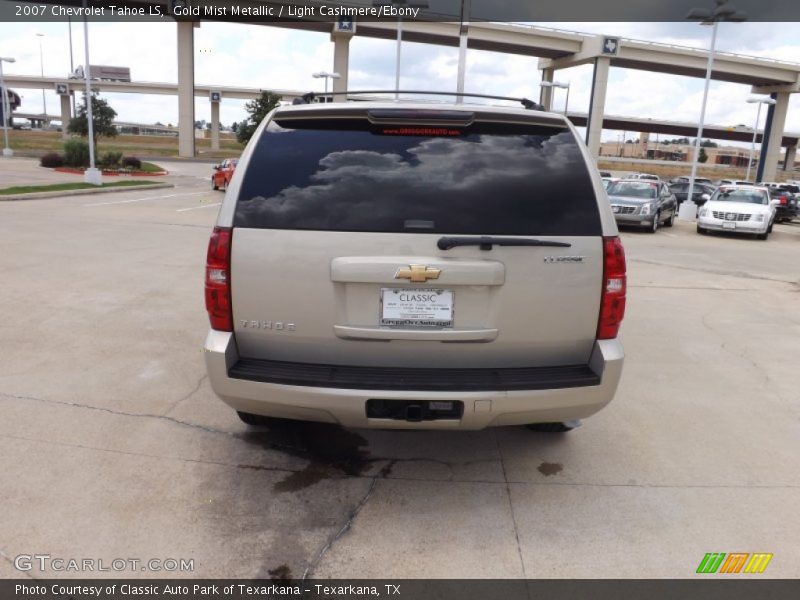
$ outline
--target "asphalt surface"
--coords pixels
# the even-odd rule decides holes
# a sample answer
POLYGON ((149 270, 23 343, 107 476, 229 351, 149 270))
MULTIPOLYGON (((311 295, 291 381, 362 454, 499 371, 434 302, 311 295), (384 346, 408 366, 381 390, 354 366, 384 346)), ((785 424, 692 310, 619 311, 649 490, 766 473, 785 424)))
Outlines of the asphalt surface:
MULTIPOLYGON (((469 432, 347 431, 317 424, 300 424, 274 430, 250 430, 210 391, 201 350, 207 327, 202 288, 206 243, 222 194, 211 190, 208 164, 164 162, 175 189, 0 203, 0 275, 3 281, 0 384, 0 577, 79 577, 82 573, 14 569, 14 558, 25 553, 80 559, 194 559, 194 571, 169 574, 198 577, 637 577, 691 577, 706 552, 770 552, 775 555, 762 577, 800 577, 800 398, 798 376, 800 325, 800 225, 778 225, 768 241, 696 234, 687 222, 653 235, 630 231, 622 234, 629 260, 628 313, 622 330, 627 359, 620 390, 610 406, 568 435, 538 434, 519 427, 469 432)), ((105 575, 156 577, 165 573, 138 569, 105 575)))

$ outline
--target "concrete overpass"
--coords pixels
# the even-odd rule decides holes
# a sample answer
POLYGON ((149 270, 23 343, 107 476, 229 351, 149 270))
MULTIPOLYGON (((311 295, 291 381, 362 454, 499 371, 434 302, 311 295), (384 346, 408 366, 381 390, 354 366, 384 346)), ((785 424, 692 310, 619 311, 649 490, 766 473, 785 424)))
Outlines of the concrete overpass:
MULTIPOLYGON (((297 91, 279 89, 265 90, 257 88, 221 86, 194 84, 194 97, 207 97, 211 102, 212 131, 211 146, 213 150, 219 150, 219 104, 223 98, 251 100, 260 97, 262 91, 271 91, 290 101, 303 94, 297 91), (211 101, 212 91, 220 94, 218 101, 211 101)), ((60 93, 61 114, 60 118, 62 123, 67 123, 71 115, 70 95, 76 92, 81 93, 85 90, 83 80, 54 77, 8 75, 3 78, 8 88, 29 89, 57 89, 59 85, 67 93, 60 93)), ((179 84, 164 82, 129 82, 96 80, 91 82, 92 89, 102 92, 151 94, 179 96, 179 84)), ((45 116, 41 115, 25 116, 16 112, 13 116, 35 120, 49 121, 60 117, 49 115, 45 116)), ((192 120, 192 136, 194 136, 194 120, 192 120)), ((66 129, 63 136, 67 137, 66 129)))
MULTIPOLYGON (((697 131, 697 123, 681 122, 626 116, 604 115, 602 128, 608 130, 655 133, 693 138, 697 131)), ((211 90, 221 92, 222 98, 251 99, 258 98, 263 91, 269 91, 280 96, 288 102, 305 94, 304 90, 271 89, 216 86, 198 83, 195 87, 195 96, 209 98, 211 90)), ((93 89, 103 92, 155 94, 178 96, 179 84, 166 82, 116 82, 96 81, 92 83, 93 89)), ((18 88, 35 89, 53 89, 56 84, 78 85, 77 90, 73 87, 70 91, 83 91, 82 81, 63 78, 7 75, 5 79, 18 88)), ((753 131, 752 127, 705 124, 704 137, 717 140, 748 142, 752 141, 753 131)), ((780 145, 787 148, 784 168, 791 168, 800 138, 800 133, 785 132, 779 140, 780 145)), ((14 117, 47 122, 60 118, 53 115, 30 114, 15 112, 14 117)), ((587 113, 571 112, 567 116, 577 126, 586 127, 589 120, 587 113)), ((218 111, 216 120, 212 118, 212 149, 219 149, 219 123, 218 111)), ((62 95, 62 124, 68 121, 70 114, 70 104, 68 96, 62 95)), ((764 129, 757 132, 757 141, 763 141, 764 129)), ((376 99, 359 95, 358 99, 376 99)), ((179 128, 173 128, 169 130, 179 132, 179 128)))
MULTIPOLYGON (((704 78, 708 53, 703 50, 618 37, 578 33, 537 26, 502 23, 472 22, 462 27, 460 23, 403 21, 403 40, 457 47, 463 38, 468 48, 539 57, 543 81, 553 81, 556 70, 582 64, 594 64, 591 100, 587 124, 586 142, 593 156, 598 157, 605 110, 605 101, 609 69, 613 66, 704 78)), ((717 57, 712 79, 751 85, 755 92, 772 88, 776 104, 769 107, 759 170, 762 179, 775 179, 788 106, 789 93, 800 92, 800 64, 771 59, 720 52, 717 57)), ((265 24, 330 33, 334 46, 333 70, 342 74, 341 78, 333 81, 333 92, 346 91, 349 57, 349 43, 354 35, 393 40, 397 33, 397 24, 388 22, 358 22, 354 32, 337 32, 333 23, 299 19, 298 21, 265 24)), ((191 85, 194 29, 199 23, 177 22, 179 79, 180 84, 179 106, 184 115, 179 121, 193 124, 193 104, 191 100, 191 85)), ((181 127, 181 155, 192 155, 194 151, 190 131, 181 127)), ((548 109, 552 104, 552 88, 542 88, 540 100, 548 109)), ((270 0, 255 0, 255 4, 281 4, 270 0)))

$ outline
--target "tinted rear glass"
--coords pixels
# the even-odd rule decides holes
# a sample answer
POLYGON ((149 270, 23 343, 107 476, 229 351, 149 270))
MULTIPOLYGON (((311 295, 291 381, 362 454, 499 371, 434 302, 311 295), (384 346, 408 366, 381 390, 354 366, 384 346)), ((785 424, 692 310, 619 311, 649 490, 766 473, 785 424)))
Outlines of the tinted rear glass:
POLYGON ((574 136, 569 130, 548 127, 499 124, 474 124, 465 128, 449 127, 370 125, 365 119, 349 121, 284 121, 282 126, 272 121, 254 149, 241 186, 234 219, 235 227, 310 230, 518 235, 601 235, 601 226, 592 181, 574 136))

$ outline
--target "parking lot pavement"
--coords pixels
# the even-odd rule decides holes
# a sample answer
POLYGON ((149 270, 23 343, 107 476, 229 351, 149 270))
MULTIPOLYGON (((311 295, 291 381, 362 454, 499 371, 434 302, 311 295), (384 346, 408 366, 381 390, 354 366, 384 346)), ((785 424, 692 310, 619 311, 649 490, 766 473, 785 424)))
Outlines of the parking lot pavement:
MULTIPOLYGON (((778 225, 769 241, 699 235, 685 222, 655 235, 623 232, 629 263, 628 313, 623 328, 627 360, 619 393, 612 404, 569 435, 545 435, 514 427, 473 432, 348 431, 320 424, 296 424, 273 430, 249 431, 208 387, 201 351, 207 325, 201 288, 207 240, 222 194, 210 190, 208 165, 186 164, 174 176, 175 189, 119 193, 110 198, 87 197, 0 203, 0 270, 4 283, 0 385, 0 449, 4 457, 0 503, 0 577, 14 576, 13 557, 38 552, 66 558, 194 558, 193 576, 270 577, 691 577, 705 552, 770 552, 775 555, 763 576, 800 577, 800 480, 797 340, 800 336, 800 226, 778 225)), ((149 578, 163 572, 122 573, 149 578)), ((80 573, 48 573, 76 578, 80 573)))

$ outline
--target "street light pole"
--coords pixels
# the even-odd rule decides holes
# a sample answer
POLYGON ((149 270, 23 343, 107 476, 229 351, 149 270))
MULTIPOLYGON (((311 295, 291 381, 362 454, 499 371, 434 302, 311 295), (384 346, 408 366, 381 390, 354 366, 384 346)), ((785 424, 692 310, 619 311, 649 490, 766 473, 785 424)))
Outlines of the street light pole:
POLYGON ((461 5, 458 66, 457 75, 457 92, 456 103, 463 103, 463 96, 465 84, 466 61, 466 57, 468 42, 468 36, 471 5, 471 0, 462 0, 461 5))
POLYGON ((325 100, 327 103, 328 83, 328 79, 338 79, 342 76, 337 72, 330 73, 332 72, 321 71, 321 72, 312 73, 312 77, 317 78, 325 78, 325 100))
POLYGON ((691 201, 681 203, 679 210, 679 219, 692 221, 696 219, 697 206, 693 201, 693 191, 699 159, 699 155, 702 139, 709 87, 713 65, 716 38, 718 23, 714 21, 712 27, 712 33, 710 51, 709 51, 700 117, 697 134, 694 146, 694 153, 687 199, 691 201))
POLYGON ((777 102, 771 98, 763 99, 755 98, 752 98, 745 100, 749 103, 754 103, 758 104, 757 114, 753 130, 753 134, 749 156, 748 165, 745 180, 749 182, 749 178, 754 155, 757 134, 760 117, 760 112, 762 104, 774 105, 777 102))
MULTIPOLYGON (((84 14, 84 77, 85 83, 87 122, 90 162, 90 168, 85 171, 84 176, 84 182, 99 186, 102 185, 102 174, 95 166, 94 130, 90 76, 91 71, 90 67, 89 50, 88 23, 87 12, 85 9, 84 14)), ((83 6, 86 10, 86 0, 83 0, 83 6)))
POLYGON ((728 0, 715 0, 716 8, 712 11, 705 9, 691 9, 686 18, 690 20, 698 20, 703 24, 712 26, 711 42, 708 57, 699 125, 694 146, 694 154, 687 196, 688 202, 681 203, 678 215, 679 220, 694 221, 697 215, 697 206, 693 201, 694 184, 696 176, 701 142, 702 138, 709 88, 713 66, 718 23, 722 21, 742 22, 747 18, 745 14, 736 10, 734 6, 728 4, 728 0))
MULTIPOLYGON (((401 54, 402 40, 402 16, 398 16, 397 34, 396 38, 395 95, 395 100, 399 100, 400 78, 401 54)), ((411 8, 428 9, 429 7, 427 0, 372 0, 372 5, 377 7, 382 6, 392 6, 406 8, 411 8)))
POLYGON ((541 87, 560 88, 565 89, 566 93, 564 113, 565 117, 567 115, 569 98, 570 84, 569 82, 557 82, 541 81, 540 84, 541 87))
MULTIPOLYGON (((40 71, 42 79, 44 78, 43 65, 43 58, 42 39, 45 35, 42 33, 36 33, 36 35, 39 39, 40 59, 40 71)), ((46 99, 44 86, 42 90, 43 112, 46 118, 47 114, 46 99)))
MULTIPOLYGON (((73 43, 71 23, 71 17, 68 17, 69 37, 70 63, 70 77, 74 73, 73 50, 73 43)), ((74 93, 71 93, 72 99, 72 117, 76 116, 76 102, 74 93)))
POLYGON ((10 115, 10 103, 8 97, 8 91, 5 86, 3 75, 3 62, 14 63, 15 59, 11 57, 0 57, 0 90, 2 105, 3 118, 4 146, 2 153, 3 156, 8 157, 13 156, 13 152, 9 146, 8 133, 8 123, 10 115))

